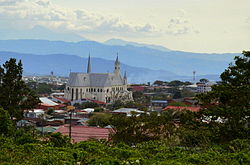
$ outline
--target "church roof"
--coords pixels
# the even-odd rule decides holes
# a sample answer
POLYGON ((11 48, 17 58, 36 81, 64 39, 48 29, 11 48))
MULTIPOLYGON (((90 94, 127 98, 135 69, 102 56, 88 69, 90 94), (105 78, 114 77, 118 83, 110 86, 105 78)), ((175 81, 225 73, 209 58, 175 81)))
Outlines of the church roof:
POLYGON ((123 80, 120 75, 117 75, 113 73, 80 73, 72 72, 69 77, 68 86, 75 87, 108 87, 116 85, 123 85, 123 80))

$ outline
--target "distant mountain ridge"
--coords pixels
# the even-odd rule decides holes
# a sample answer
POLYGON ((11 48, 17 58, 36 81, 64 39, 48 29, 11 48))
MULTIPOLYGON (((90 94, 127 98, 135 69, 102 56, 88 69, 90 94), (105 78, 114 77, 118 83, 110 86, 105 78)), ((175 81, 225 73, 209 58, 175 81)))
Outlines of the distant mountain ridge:
POLYGON ((146 47, 152 49, 161 50, 159 51, 164 51, 168 52, 171 51, 171 50, 162 46, 149 44, 144 44, 133 42, 123 40, 119 39, 111 39, 106 41, 105 40, 104 44, 109 45, 124 46, 131 45, 137 47, 146 47))
POLYGON ((31 29, 26 30, 8 29, 1 29, 1 26, 0 29, 0 35, 2 40, 19 39, 37 39, 42 40, 40 39, 56 41, 64 40, 76 42, 82 41, 87 39, 75 33, 71 32, 65 33, 66 32, 61 32, 53 31, 49 29, 42 26, 36 25, 38 26, 35 26, 31 29))
MULTIPOLYGON (((46 55, 38 55, 9 52, 0 52, 0 64, 2 64, 10 58, 15 58, 19 61, 21 58, 24 68, 24 72, 30 75, 49 75, 52 70, 56 75, 65 76, 69 75, 70 71, 75 72, 86 72, 87 66, 87 58, 85 58, 73 55, 58 54, 46 55)), ((126 70, 129 81, 134 83, 137 82, 145 82, 152 81, 156 79, 169 80, 175 79, 176 75, 173 73, 166 71, 157 70, 153 70, 145 68, 133 67, 125 64, 121 64, 121 71, 122 75, 126 70)), ((91 58, 92 67, 92 71, 98 73, 102 73, 113 72, 114 68, 114 61, 97 58, 91 58)))
POLYGON ((233 61, 234 56, 241 54, 237 53, 213 54, 200 53, 196 53, 176 51, 162 51, 146 47, 139 47, 131 45, 122 46, 112 45, 107 45, 93 41, 69 42, 59 41, 37 40, 0 40, 0 51, 6 51, 23 53, 30 54, 38 54, 42 55, 53 54, 66 54, 77 55, 81 57, 87 57, 90 52, 91 57, 101 58, 108 60, 114 60, 118 51, 119 57, 121 62, 127 65, 134 67, 147 68, 147 69, 156 70, 169 71, 177 75, 192 76, 192 72, 195 70, 197 73, 197 75, 218 75, 222 72, 227 68, 229 63, 233 61))

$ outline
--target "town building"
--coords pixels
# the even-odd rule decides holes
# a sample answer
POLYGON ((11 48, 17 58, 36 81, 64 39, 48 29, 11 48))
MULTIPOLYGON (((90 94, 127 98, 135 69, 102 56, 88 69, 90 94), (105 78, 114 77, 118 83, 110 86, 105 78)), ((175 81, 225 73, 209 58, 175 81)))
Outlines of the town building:
POLYGON ((114 72, 112 73, 92 73, 91 70, 91 65, 90 56, 88 59, 87 73, 83 73, 71 72, 69 76, 69 80, 67 84, 66 85, 65 94, 65 98, 72 101, 78 100, 87 99, 95 100, 107 103, 109 103, 113 102, 117 100, 132 100, 132 92, 128 91, 127 88, 127 80, 126 71, 123 77, 122 76, 120 72, 120 63, 117 55, 117 57, 114 66, 114 72))

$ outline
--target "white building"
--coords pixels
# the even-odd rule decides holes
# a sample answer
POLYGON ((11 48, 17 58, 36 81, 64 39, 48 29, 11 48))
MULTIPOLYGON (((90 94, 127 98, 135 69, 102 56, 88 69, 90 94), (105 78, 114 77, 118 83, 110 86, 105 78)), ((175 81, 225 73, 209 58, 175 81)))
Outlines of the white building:
POLYGON ((78 73, 74 72, 70 73, 69 80, 66 86, 65 93, 65 98, 72 101, 84 99, 86 98, 101 101, 107 103, 114 102, 112 101, 119 100, 132 100, 132 92, 128 91, 127 88, 127 82, 126 71, 123 78, 121 75, 120 70, 120 63, 117 56, 114 67, 114 72, 112 73, 92 73, 91 70, 91 65, 90 58, 89 56, 88 62, 87 73, 78 73))
POLYGON ((212 89, 212 85, 216 84, 215 83, 209 82, 207 83, 197 83, 197 93, 206 93, 211 91, 212 89))

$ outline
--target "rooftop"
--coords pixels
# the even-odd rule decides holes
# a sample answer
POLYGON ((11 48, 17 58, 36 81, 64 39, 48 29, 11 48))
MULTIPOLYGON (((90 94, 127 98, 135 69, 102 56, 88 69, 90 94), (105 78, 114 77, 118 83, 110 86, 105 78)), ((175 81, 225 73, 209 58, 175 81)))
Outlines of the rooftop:
MULTIPOLYGON (((109 134, 110 134, 112 129, 106 128, 91 127, 85 126, 72 126, 71 129, 71 136, 73 140, 73 142, 77 142, 84 141, 91 139, 104 139, 108 140, 109 138, 109 134)), ((55 131, 55 132, 59 132, 63 134, 64 135, 69 135, 69 126, 65 125, 55 131)))

